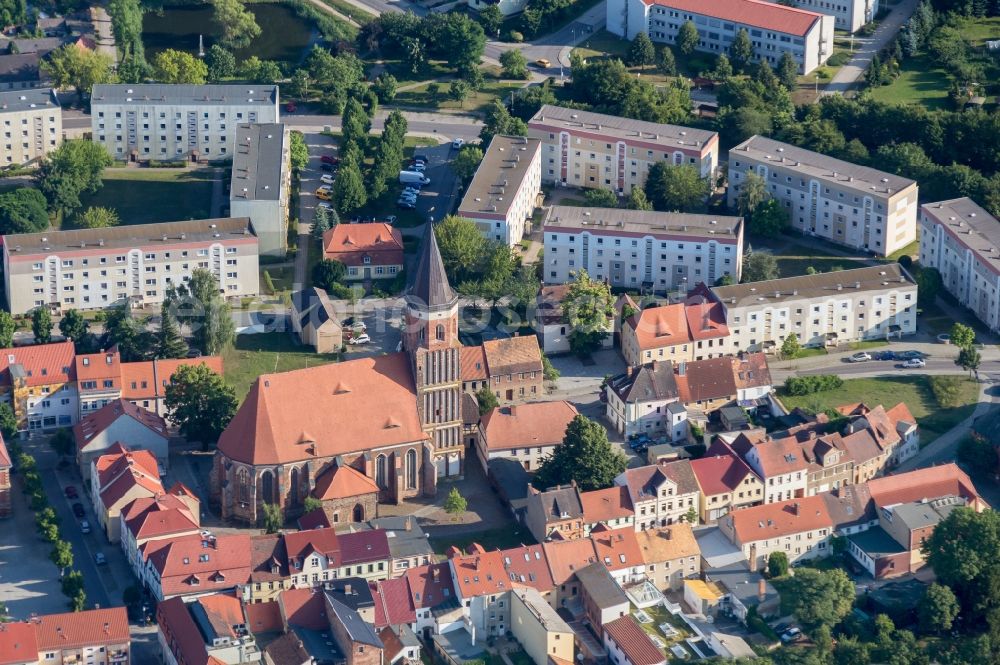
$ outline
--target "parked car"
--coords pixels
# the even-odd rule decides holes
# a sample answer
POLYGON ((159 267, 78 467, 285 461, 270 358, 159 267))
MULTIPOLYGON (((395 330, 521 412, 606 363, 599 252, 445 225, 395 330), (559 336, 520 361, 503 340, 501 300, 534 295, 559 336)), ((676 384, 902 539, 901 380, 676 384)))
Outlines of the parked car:
POLYGON ((908 350, 904 351, 895 353, 896 358, 902 360, 907 360, 915 358, 924 358, 926 354, 922 352, 914 350, 908 350))
POLYGON ((918 358, 912 358, 905 361, 899 365, 902 368, 908 369, 915 368, 922 368, 926 366, 926 362, 922 359, 918 358))
POLYGON ((335 165, 327 163, 321 163, 321 170, 325 172, 332 172, 336 171, 337 167, 335 165))
POLYGON ((106 565, 107 561, 106 557, 103 552, 98 552, 94 555, 95 557, 95 563, 100 566, 101 565, 106 565))
POLYGON ((370 343, 371 339, 367 333, 362 333, 356 336, 352 336, 348 343, 354 345, 362 345, 370 343))
POLYGON ((889 361, 898 359, 896 355, 893 351, 880 351, 872 354, 874 360, 880 360, 890 360, 889 361))
POLYGON ((86 534, 91 532, 91 526, 87 520, 82 520, 80 523, 81 532, 86 534))
POLYGON ((425 164, 429 162, 429 160, 427 156, 422 154, 416 154, 412 157, 413 161, 417 161, 424 162, 425 164))
POLYGON ((316 197, 322 200, 327 201, 331 200, 332 196, 332 188, 328 185, 324 185, 317 189, 315 193, 316 197))
POLYGON ((399 199, 396 203, 397 207, 402 209, 411 210, 415 209, 415 202, 409 200, 403 199, 399 199))
POLYGON ((872 360, 872 356, 866 352, 859 352, 854 354, 848 358, 848 361, 854 363, 860 362, 864 362, 872 360))
POLYGON ((323 155, 321 158, 321 163, 336 165, 340 163, 340 159, 338 157, 331 155, 323 155))
POLYGON ((452 147, 455 149, 460 149, 464 144, 464 139, 460 138, 455 138, 452 142, 452 147))
POLYGON ((85 511, 83 506, 81 502, 77 502, 72 504, 72 509, 73 513, 78 519, 82 519, 85 515, 85 511))
POLYGON ((67 498, 74 499, 78 498, 78 493, 74 485, 70 485, 65 487, 65 495, 67 498))
POLYGON ((320 179, 323 184, 327 184, 332 185, 334 182, 334 177, 329 174, 323 174, 320 179))
POLYGON ((386 223, 390 224, 390 225, 394 224, 397 220, 397 216, 395 215, 387 215, 385 219, 386 223))
POLYGON ((366 324, 362 321, 354 318, 355 317, 349 317, 343 321, 343 326, 355 330, 359 330, 362 332, 366 332, 367 328, 366 324))
POLYGON ((418 173, 423 173, 426 169, 426 164, 421 162, 415 162, 411 165, 410 169, 418 173))
POLYGON ((786 644, 794 642, 798 640, 801 636, 801 630, 797 627, 793 627, 784 632, 780 636, 781 641, 786 644))
POLYGON ((551 63, 548 59, 540 58, 535 61, 535 63, 539 68, 547 69, 551 67, 551 63))
POLYGON ((415 203, 418 197, 416 193, 404 192, 400 194, 399 199, 404 200, 408 200, 415 203))

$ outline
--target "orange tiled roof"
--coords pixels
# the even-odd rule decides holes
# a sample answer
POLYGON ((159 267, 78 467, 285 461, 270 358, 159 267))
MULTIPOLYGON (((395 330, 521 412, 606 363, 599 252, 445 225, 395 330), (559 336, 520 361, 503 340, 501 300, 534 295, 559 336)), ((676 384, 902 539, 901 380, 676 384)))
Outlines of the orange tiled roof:
POLYGON ((929 499, 939 498, 950 495, 960 496, 971 502, 982 501, 970 477, 953 462, 941 465, 873 479, 868 481, 867 485, 872 498, 878 507, 929 499))
POLYGON ((416 620, 415 609, 407 575, 378 582, 373 596, 376 604, 375 612, 376 616, 375 624, 378 628, 386 625, 413 624, 416 620))
POLYGON ((642 551, 636 538, 636 533, 632 527, 625 527, 592 534, 591 539, 593 541, 598 558, 609 570, 614 571, 643 565, 642 551))
POLYGON ((690 462, 692 470, 704 495, 711 496, 735 491, 747 475, 753 473, 749 466, 737 455, 714 455, 700 458, 690 462))
POLYGON ((483 342, 482 347, 485 355, 490 376, 534 371, 538 372, 542 371, 541 353, 536 335, 526 335, 503 339, 489 340, 483 342))
POLYGON ((335 466, 327 469, 316 480, 316 485, 312 495, 321 501, 326 500, 341 499, 360 496, 366 494, 377 493, 379 489, 376 482, 350 466, 335 466))
POLYGON ((541 593, 548 593, 554 586, 544 549, 539 545, 528 545, 501 551, 502 560, 509 582, 513 586, 531 586, 541 593))
POLYGON ((0 349, 0 386, 12 386, 11 365, 18 365, 23 368, 25 384, 30 387, 67 383, 74 380, 74 361, 75 349, 72 341, 33 345, 0 349))
POLYGON ((121 473, 108 485, 101 484, 104 488, 100 494, 101 501, 106 509, 111 509, 135 487, 141 487, 149 497, 154 497, 164 491, 158 476, 151 476, 135 469, 129 469, 121 473))
POLYGON ((485 380, 487 377, 486 357, 482 345, 476 346, 464 346, 460 348, 461 364, 461 377, 463 381, 485 380))
POLYGON ((98 382, 97 389, 108 390, 103 384, 103 380, 109 380, 113 382, 112 389, 121 390, 121 370, 120 355, 116 349, 90 354, 83 354, 75 356, 75 364, 76 378, 78 382, 89 381, 94 381, 98 382))
POLYGON ((509 590, 511 586, 504 568, 502 555, 498 550, 478 552, 472 554, 455 556, 450 559, 453 568, 455 583, 461 596, 465 598, 498 593, 509 590))
POLYGON ((0 623, 0 665, 19 665, 37 662, 39 652, 35 625, 31 623, 19 622, 11 622, 9 623, 0 623))
POLYGON ((158 477, 159 472, 156 458, 151 452, 144 450, 129 451, 121 442, 117 442, 108 450, 109 452, 98 457, 93 462, 98 475, 98 481, 100 488, 104 486, 127 469, 133 469, 137 472, 153 477, 158 477))
POLYGON ((200 516, 192 515, 188 505, 172 494, 165 494, 150 498, 140 498, 129 504, 122 512, 125 526, 137 541, 171 534, 180 535, 198 531, 200 516))
POLYGON ((703 15, 752 27, 804 37, 823 16, 807 10, 774 4, 760 0, 731 0, 727 2, 708 5, 697 0, 642 0, 647 5, 659 5, 671 9, 703 15))
POLYGON ((580 498, 583 509, 584 520, 591 524, 629 517, 634 515, 627 487, 623 486, 615 486, 607 488, 580 493, 580 498))
POLYGON ((97 411, 86 416, 74 426, 74 434, 78 448, 82 450, 97 436, 110 427, 122 417, 130 417, 162 437, 168 438, 166 421, 158 415, 141 407, 135 405, 124 399, 119 399, 109 403, 97 411))
POLYGON ((603 625, 603 629, 614 641, 625 655, 630 665, 657 665, 666 661, 664 654, 656 645, 631 615, 626 615, 603 625))
POLYGON ((348 266, 379 265, 403 265, 403 245, 401 231, 387 223, 375 222, 376 223, 340 224, 325 232, 323 238, 324 258, 336 260, 348 266), (370 259, 368 265, 363 261, 366 256, 370 259))
POLYGON ((250 578, 251 558, 250 536, 246 534, 233 534, 204 539, 199 534, 167 540, 165 545, 150 553, 147 559, 159 575, 162 592, 165 597, 194 592, 202 593, 207 591, 227 589, 248 582, 250 578))
POLYGON ((700 548, 695 538, 690 524, 682 521, 668 526, 660 527, 635 533, 642 554, 643 560, 646 564, 657 563, 700 555, 700 548))
POLYGON ((684 304, 678 303, 669 305, 648 308, 630 317, 626 323, 635 333, 638 348, 643 351, 692 342, 688 327, 684 304))
POLYGON ((411 596, 412 604, 416 609, 431 608, 454 597, 455 593, 450 565, 448 562, 440 562, 409 569, 405 573, 411 596))
POLYGON ((130 637, 126 607, 106 608, 40 616, 34 620, 39 651, 71 649, 91 645, 128 644, 130 637))
POLYGON ((547 446, 561 444, 567 428, 572 420, 579 414, 575 407, 567 401, 548 401, 496 407, 482 417, 481 424, 485 442, 488 450, 505 450, 528 446, 547 446))
POLYGON ((280 605, 277 601, 266 601, 268 602, 246 604, 245 609, 248 629, 254 634, 274 632, 280 632, 283 628, 280 605))
POLYGON ((597 561, 597 553, 591 539, 577 539, 575 540, 546 542, 542 546, 549 564, 549 568, 555 585, 561 585, 571 578, 576 572, 597 561))
POLYGON ((192 359, 161 359, 150 361, 123 363, 121 367, 121 377, 122 398, 129 400, 155 399, 165 396, 165 390, 173 375, 179 367, 205 365, 214 372, 221 375, 223 371, 222 357, 216 356, 206 356, 192 359))
POLYGON ((736 510, 722 519, 731 520, 738 542, 743 544, 826 528, 832 528, 832 521, 824 496, 817 495, 736 510))
POLYGON ((314 552, 318 553, 333 560, 334 565, 340 565, 340 547, 335 530, 331 527, 297 532, 291 532, 284 534, 285 548, 290 566, 296 562, 304 559, 314 552))

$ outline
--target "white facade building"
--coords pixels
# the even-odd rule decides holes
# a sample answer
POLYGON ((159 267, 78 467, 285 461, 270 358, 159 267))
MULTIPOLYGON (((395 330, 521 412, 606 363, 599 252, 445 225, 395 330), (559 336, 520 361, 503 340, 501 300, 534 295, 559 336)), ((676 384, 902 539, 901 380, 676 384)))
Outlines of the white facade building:
POLYGON ((47 88, 40 88, 4 92, 0 92, 0 129, 3 139, 0 143, 0 166, 17 166, 36 161, 59 146, 63 141, 62 122, 62 111, 54 90, 47 88))
POLYGON ((792 228, 803 233, 880 256, 888 256, 916 240, 918 187, 915 181, 867 167, 858 165, 761 136, 754 136, 729 151, 729 186, 727 196, 728 205, 733 209, 737 205, 742 185, 752 171, 766 180, 768 193, 788 209, 792 228))
POLYGON ((92 141, 102 144, 115 159, 133 161, 191 159, 223 159, 232 156, 237 136, 237 125, 241 123, 277 123, 279 119, 279 93, 276 85, 239 84, 229 85, 101 84, 94 86, 91 99, 92 141))
POLYGON ((238 124, 237 129, 237 142, 233 158, 230 198, 230 215, 234 217, 248 217, 259 240, 259 252, 264 255, 284 256, 287 249, 288 200, 291 174, 290 163, 290 146, 284 124, 279 123, 264 124, 238 124))
POLYGON ((652 290, 660 293, 677 288, 687 290, 702 282, 712 284, 726 273, 739 282, 742 267, 744 226, 741 218, 717 216, 630 210, 552 206, 544 222, 544 264, 543 279, 546 284, 569 283, 581 269, 586 269, 592 278, 608 282, 611 287, 652 290))
POLYGON ((940 272, 944 286, 959 302, 973 311, 979 319, 993 331, 1000 331, 1000 222, 968 197, 925 204, 920 208, 920 266, 936 268, 940 272))
POLYGON ((835 29, 855 32, 872 21, 879 12, 880 6, 879 0, 799 0, 795 5, 800 8, 833 17, 835 29))
POLYGON ((758 0, 734 0, 718 3, 706 3, 694 0, 609 0, 607 4, 607 30, 631 41, 640 32, 645 32, 655 42, 675 43, 681 26, 690 21, 697 27, 699 35, 698 50, 719 54, 726 53, 741 29, 748 31, 755 58, 775 67, 784 52, 790 52, 799 67, 799 74, 807 74, 823 64, 833 54, 834 21, 833 16, 758 0))

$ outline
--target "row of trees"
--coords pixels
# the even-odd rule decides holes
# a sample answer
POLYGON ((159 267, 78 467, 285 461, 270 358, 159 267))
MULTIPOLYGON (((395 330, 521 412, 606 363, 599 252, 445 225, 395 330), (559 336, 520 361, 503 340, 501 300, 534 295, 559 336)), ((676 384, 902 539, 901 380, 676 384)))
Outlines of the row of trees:
POLYGON ((464 13, 432 13, 422 18, 410 13, 384 13, 364 26, 359 36, 359 42, 370 50, 379 52, 382 56, 401 59, 413 73, 421 72, 429 59, 446 61, 461 75, 473 70, 477 71, 485 48, 486 35, 482 26, 464 13))

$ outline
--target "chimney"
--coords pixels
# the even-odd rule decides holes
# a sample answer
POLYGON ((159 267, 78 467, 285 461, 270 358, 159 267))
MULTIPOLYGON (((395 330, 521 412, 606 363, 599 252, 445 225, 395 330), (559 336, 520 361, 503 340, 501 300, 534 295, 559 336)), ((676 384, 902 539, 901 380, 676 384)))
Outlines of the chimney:
POLYGON ((757 548, 756 544, 751 544, 750 548, 749 559, 749 568, 751 572, 756 572, 758 567, 757 554, 757 548))
POLYGON ((405 530, 409 532, 412 528, 412 517, 408 515, 405 521, 405 530))
POLYGON ((798 502, 794 502, 791 506, 793 514, 798 515, 799 513, 799 504, 798 502))
POLYGON ((655 359, 654 359, 651 364, 652 364, 652 369, 654 372, 657 371, 659 365, 659 361, 655 359))
POLYGON ((350 583, 348 583, 344 585, 344 595, 347 596, 352 595, 352 587, 350 583))
POLYGON ((760 602, 764 602, 766 595, 766 582, 762 577, 758 582, 758 599, 760 602))
POLYGON ((634 372, 634 367, 630 366, 626 368, 626 375, 629 379, 630 378, 632 377, 634 372))

